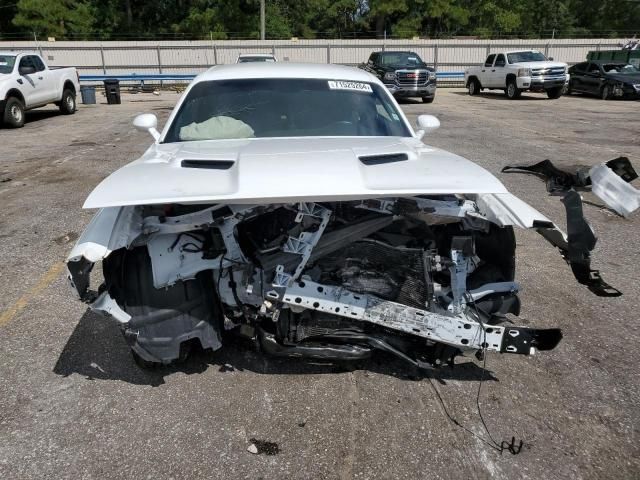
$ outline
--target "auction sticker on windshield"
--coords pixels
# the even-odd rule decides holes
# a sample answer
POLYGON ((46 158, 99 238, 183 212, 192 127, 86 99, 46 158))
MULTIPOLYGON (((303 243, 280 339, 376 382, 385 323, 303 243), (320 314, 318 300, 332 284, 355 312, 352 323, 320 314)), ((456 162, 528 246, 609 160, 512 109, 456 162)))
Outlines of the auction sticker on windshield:
POLYGON ((351 90, 372 93, 372 87, 367 83, 348 81, 328 81, 328 85, 330 89, 335 90, 351 90))

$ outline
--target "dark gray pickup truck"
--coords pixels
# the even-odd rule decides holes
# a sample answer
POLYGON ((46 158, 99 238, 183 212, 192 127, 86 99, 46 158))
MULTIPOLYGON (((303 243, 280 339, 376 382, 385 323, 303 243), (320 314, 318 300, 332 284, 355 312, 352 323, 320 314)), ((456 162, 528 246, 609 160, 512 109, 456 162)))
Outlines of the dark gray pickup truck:
POLYGON ((431 103, 435 100, 436 88, 436 73, 434 69, 428 66, 416 53, 408 51, 383 51, 371 53, 368 61, 358 66, 379 78, 396 98, 407 97, 421 97, 424 103, 431 103))

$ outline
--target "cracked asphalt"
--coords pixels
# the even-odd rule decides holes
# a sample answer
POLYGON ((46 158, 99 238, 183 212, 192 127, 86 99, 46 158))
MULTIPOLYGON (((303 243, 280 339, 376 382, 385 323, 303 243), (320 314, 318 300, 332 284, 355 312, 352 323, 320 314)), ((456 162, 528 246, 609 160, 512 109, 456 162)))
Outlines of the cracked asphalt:
MULTIPOLYGON (((577 283, 557 252, 534 232, 517 231, 517 278, 523 287, 520 324, 563 328, 564 338, 557 349, 530 357, 489 355, 485 366, 473 358, 460 358, 456 367, 420 377, 397 361, 384 355, 352 366, 271 359, 235 344, 213 354, 199 354, 183 367, 151 372, 137 368, 116 326, 74 299, 60 264, 93 214, 80 208, 91 189, 112 171, 139 156, 151 142, 149 135, 132 130, 131 121, 137 113, 152 112, 164 123, 179 95, 163 91, 160 96, 123 94, 123 105, 82 105, 74 116, 62 116, 52 107, 29 113, 23 130, 0 129, 0 479, 208 478, 291 479, 451 478, 614 479, 640 478, 639 265, 640 213, 624 219, 605 209, 597 198, 585 193, 585 213, 599 238, 592 261, 605 280, 625 293, 620 298, 599 298, 577 283), (478 414, 475 395, 483 378, 479 405, 494 441, 523 441, 519 455, 496 452, 478 414), (271 455, 247 452, 251 439, 277 444, 271 455)), ((532 176, 499 173, 503 165, 551 159, 559 166, 589 165, 626 155, 640 172, 639 103, 574 96, 553 100, 532 93, 515 102, 491 93, 469 98, 461 89, 440 89, 433 105, 407 101, 401 105, 413 122, 419 113, 434 113, 443 125, 425 141, 474 160, 498 176, 512 192, 564 226, 564 210, 559 198, 547 195, 543 182, 532 176)))

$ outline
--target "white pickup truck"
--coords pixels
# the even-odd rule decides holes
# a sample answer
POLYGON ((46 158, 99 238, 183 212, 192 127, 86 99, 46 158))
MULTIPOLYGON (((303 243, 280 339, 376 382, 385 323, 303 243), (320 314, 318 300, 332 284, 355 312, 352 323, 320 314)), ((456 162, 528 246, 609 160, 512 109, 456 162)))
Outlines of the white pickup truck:
POLYGON ((76 69, 72 67, 66 68, 49 68, 38 54, 30 53, 0 52, 0 105, 1 123, 9 127, 18 128, 24 126, 25 116, 25 111, 53 103, 59 106, 60 110, 63 114, 73 114, 76 110, 76 95, 79 90, 79 81, 76 69))
POLYGON ((470 95, 474 95, 485 89, 503 89, 509 99, 515 99, 519 97, 522 91, 546 92, 549 98, 556 99, 561 96, 565 85, 569 82, 568 64, 553 61, 537 50, 525 50, 490 54, 482 66, 471 67, 465 70, 465 84, 470 95))

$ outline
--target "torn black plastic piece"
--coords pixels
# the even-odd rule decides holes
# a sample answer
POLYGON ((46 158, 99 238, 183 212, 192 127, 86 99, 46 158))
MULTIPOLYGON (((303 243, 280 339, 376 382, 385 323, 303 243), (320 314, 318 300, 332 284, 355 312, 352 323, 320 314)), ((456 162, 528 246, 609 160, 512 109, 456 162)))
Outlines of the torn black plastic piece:
POLYGON ((575 190, 571 190, 561 199, 565 206, 567 221, 568 249, 562 253, 564 257, 570 265, 575 277, 579 283, 585 285, 596 295, 604 297, 616 297, 622 295, 620 291, 608 284, 601 278, 599 271, 591 269, 590 253, 597 243, 597 239, 590 225, 584 217, 580 195, 575 190))
POLYGON ((557 346, 562 338, 562 333, 560 329, 536 329, 524 327, 508 327, 505 330, 501 347, 501 353, 510 353, 528 355, 534 352, 531 349, 544 351, 551 350, 557 346))
POLYGON ((620 157, 611 160, 605 163, 613 172, 619 176, 628 183, 638 178, 638 175, 629 161, 628 157, 620 157))
MULTIPOLYGON (((591 184, 591 180, 589 176, 590 167, 586 166, 580 166, 576 168, 576 172, 572 173, 558 168, 549 160, 547 159, 532 165, 506 166, 501 170, 504 173, 523 173, 536 175, 546 181, 547 191, 555 194, 567 192, 571 188, 579 190, 587 189, 591 184)), ((605 163, 611 170, 628 183, 639 177, 627 157, 618 157, 605 163)))
POLYGON ((546 181, 547 191, 551 193, 565 192, 571 188, 579 187, 584 188, 590 184, 587 167, 582 167, 574 174, 557 168, 550 160, 546 159, 533 165, 527 166, 505 166, 501 171, 504 173, 524 173, 536 175, 546 181))
POLYGON ((83 257, 76 261, 69 261, 67 264, 67 268, 70 274, 72 284, 75 288, 79 296, 80 300, 86 303, 92 303, 96 298, 99 292, 89 290, 90 280, 90 274, 93 268, 94 264, 83 257))

